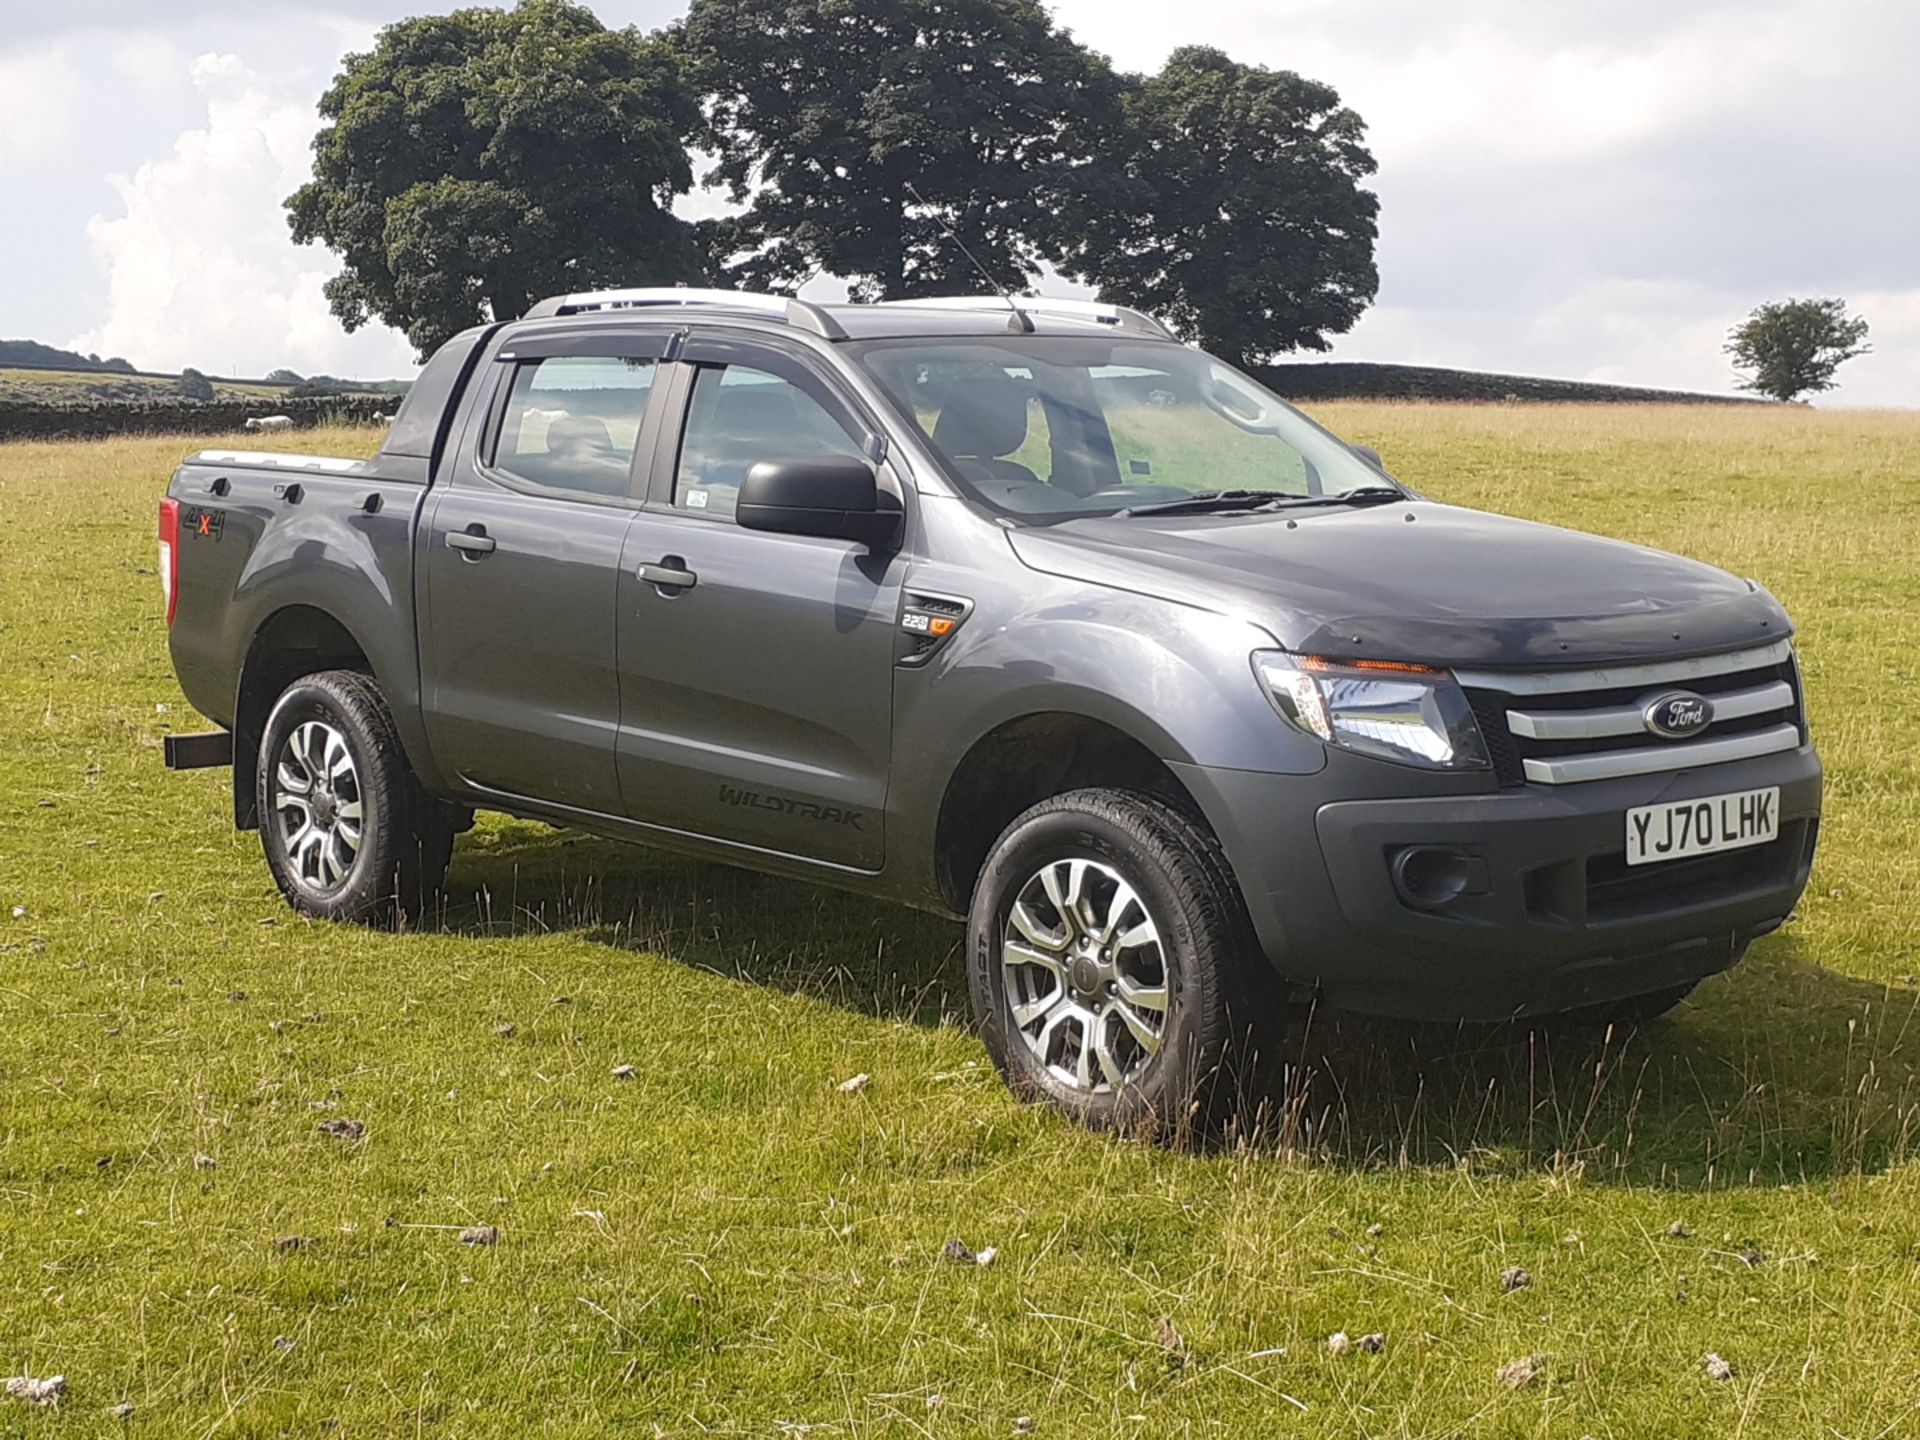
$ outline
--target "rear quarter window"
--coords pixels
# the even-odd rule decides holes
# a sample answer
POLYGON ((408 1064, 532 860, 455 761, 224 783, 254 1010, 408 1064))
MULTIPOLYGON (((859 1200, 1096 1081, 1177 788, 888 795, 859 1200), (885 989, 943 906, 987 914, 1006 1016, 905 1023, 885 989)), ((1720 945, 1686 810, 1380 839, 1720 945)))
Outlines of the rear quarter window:
POLYGON ((447 341, 431 358, 404 398, 383 444, 381 454, 432 460, 449 404, 469 368, 480 345, 493 327, 475 327, 447 341))

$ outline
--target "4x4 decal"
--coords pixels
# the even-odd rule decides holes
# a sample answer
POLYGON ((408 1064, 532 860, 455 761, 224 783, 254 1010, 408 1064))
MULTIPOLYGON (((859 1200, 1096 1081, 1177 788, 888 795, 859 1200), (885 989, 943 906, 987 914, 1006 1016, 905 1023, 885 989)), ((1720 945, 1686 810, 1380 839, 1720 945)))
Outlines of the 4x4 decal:
POLYGON ((225 511, 218 508, 187 508, 182 514, 180 522, 180 534, 218 541, 223 536, 225 511))

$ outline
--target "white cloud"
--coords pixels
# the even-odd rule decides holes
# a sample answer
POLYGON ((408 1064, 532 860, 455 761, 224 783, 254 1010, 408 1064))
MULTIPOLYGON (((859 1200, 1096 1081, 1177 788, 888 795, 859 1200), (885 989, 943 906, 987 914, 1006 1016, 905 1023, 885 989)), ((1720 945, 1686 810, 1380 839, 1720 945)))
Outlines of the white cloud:
POLYGON ((92 216, 86 233, 107 277, 107 312, 103 323, 71 342, 78 350, 126 356, 147 367, 172 370, 188 365, 218 373, 260 374, 274 367, 368 377, 410 373, 413 359, 404 340, 380 326, 347 336, 328 312, 320 287, 339 265, 326 251, 293 245, 282 202, 310 174, 310 142, 318 124, 309 96, 280 96, 235 54, 210 53, 193 60, 188 73, 205 107, 205 125, 179 134, 167 154, 111 181, 122 213, 92 216))
POLYGON ((1814 79, 1802 26, 1757 20, 1750 12, 1693 12, 1679 6, 1659 24, 1616 27, 1606 34, 1529 35, 1504 22, 1439 27, 1422 43, 1408 44, 1398 36, 1347 32, 1299 42, 1274 36, 1270 63, 1301 66, 1308 74, 1331 81, 1368 119, 1383 167, 1405 163, 1455 167, 1463 157, 1576 165, 1629 144, 1678 133, 1703 119, 1814 79))
POLYGON ((63 51, 51 50, 0 53, 0 174, 46 157, 67 142, 80 89, 79 75, 63 51))
MULTIPOLYGON (((1216 0, 1180 8, 1157 0, 1050 0, 1062 22, 1126 69, 1156 69, 1173 46, 1197 43, 1330 82, 1368 121, 1382 203, 1379 300, 1333 355, 1728 391, 1724 332, 1755 304, 1792 295, 1843 296, 1873 325, 1874 354, 1846 365, 1825 404, 1920 404, 1920 151, 1913 146, 1911 57, 1920 51, 1920 4, 1865 0, 1618 0, 1586 5, 1494 0, 1452 6, 1427 0, 1216 0)), ((338 260, 290 245, 281 201, 306 178, 314 101, 345 50, 364 50, 398 0, 210 0, 188 8, 135 0, 0 0, 11 23, 0 36, 0 176, 31 173, 36 225, 0 227, 0 270, 41 278, 9 296, 14 328, 49 339, 92 324, 84 348, 121 351, 142 364, 404 373, 411 355, 389 331, 343 336, 319 292, 338 260), (105 288, 91 294, 81 226, 87 226, 105 288), (96 191, 107 172, 120 170, 110 205, 96 191), (187 57, 216 46, 221 54, 190 73, 187 57)), ((590 0, 608 23, 656 24, 683 8, 683 0, 590 0)), ((675 208, 690 219, 729 211, 720 192, 698 190, 675 208)), ((411 9, 449 10, 458 0, 417 0, 411 9)))
POLYGON ((1184 9, 1146 0, 1059 0, 1058 11, 1080 38, 1130 69, 1155 69, 1176 44, 1214 44, 1241 60, 1296 71, 1333 84, 1368 123, 1381 208, 1379 301, 1333 349, 1336 358, 1437 364, 1728 393, 1735 378, 1722 351, 1726 330, 1758 302, 1796 295, 1843 296, 1874 325, 1875 354, 1847 364, 1823 405, 1920 405, 1920 279, 1911 237, 1920 230, 1920 153, 1913 148, 1911 58, 1920 39, 1920 6, 1842 0, 1612 0, 1602 7, 1495 0, 1448 6, 1427 1, 1223 0, 1184 9))
POLYGON ((725 186, 709 186, 705 183, 717 166, 716 158, 707 152, 695 150, 691 154, 694 176, 694 186, 688 193, 678 197, 671 208, 676 217, 689 222, 726 218, 742 213, 746 207, 731 200, 725 186))
POLYGON ((1920 288, 1897 291, 1866 292, 1849 298, 1852 312, 1869 320, 1871 353, 1843 366, 1837 377, 1841 388, 1820 404, 1896 407, 1920 407, 1920 288))
POLYGON ((163 92, 176 82, 184 69, 179 50, 165 37, 148 34, 121 39, 107 49, 105 58, 108 66, 117 79, 124 80, 147 92, 163 92))
MULTIPOLYGON (((1737 393, 1737 375, 1723 349, 1728 330, 1752 308, 1749 297, 1694 282, 1600 279, 1581 284, 1535 311, 1510 316, 1473 309, 1381 304, 1369 309, 1352 332, 1337 343, 1332 358, 1369 359, 1729 395, 1737 393)), ((1869 319, 1873 353, 1844 364, 1837 374, 1838 389, 1810 398, 1822 407, 1912 407, 1920 404, 1920 289, 1906 291, 1866 292, 1848 297, 1851 312, 1869 319)))

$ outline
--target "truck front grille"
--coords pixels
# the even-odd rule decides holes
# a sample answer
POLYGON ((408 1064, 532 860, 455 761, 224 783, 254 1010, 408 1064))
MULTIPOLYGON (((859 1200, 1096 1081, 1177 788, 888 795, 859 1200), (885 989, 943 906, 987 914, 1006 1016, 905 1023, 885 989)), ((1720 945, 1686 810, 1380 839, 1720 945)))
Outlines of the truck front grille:
POLYGON ((1487 742, 1490 757, 1503 784, 1563 784, 1693 768, 1794 749, 1804 741, 1804 720, 1799 678, 1789 642, 1784 640, 1740 652, 1681 660, 1566 671, 1456 671, 1487 742), (1651 730, 1644 715, 1651 702, 1679 690, 1705 699, 1714 707, 1711 722, 1687 738, 1674 739, 1651 730))

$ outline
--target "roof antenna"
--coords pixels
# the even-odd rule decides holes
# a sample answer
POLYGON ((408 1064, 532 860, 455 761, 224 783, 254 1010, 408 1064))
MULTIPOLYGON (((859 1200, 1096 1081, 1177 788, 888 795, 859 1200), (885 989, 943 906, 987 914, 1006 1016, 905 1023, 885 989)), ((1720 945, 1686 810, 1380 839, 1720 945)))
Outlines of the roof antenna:
POLYGON ((1010 292, 994 277, 965 244, 941 214, 930 205, 911 182, 904 182, 904 187, 916 203, 929 210, 946 235, 961 252, 997 296, 1007 304, 1013 316, 1014 328, 1022 333, 1033 334, 1036 328, 1030 316, 1018 306, 1010 292))

